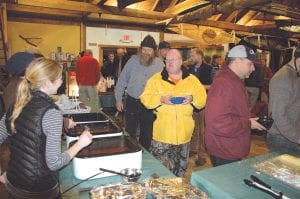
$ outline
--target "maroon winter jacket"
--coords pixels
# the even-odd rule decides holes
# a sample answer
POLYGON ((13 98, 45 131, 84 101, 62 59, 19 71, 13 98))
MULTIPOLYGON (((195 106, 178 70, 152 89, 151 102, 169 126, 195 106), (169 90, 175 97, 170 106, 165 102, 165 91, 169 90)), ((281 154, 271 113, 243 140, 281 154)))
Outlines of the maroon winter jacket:
POLYGON ((251 124, 249 119, 250 117, 250 112, 248 106, 248 96, 243 81, 232 71, 227 67, 219 71, 219 72, 208 92, 208 96, 205 111, 205 140, 208 153, 214 156, 229 160, 235 160, 247 156, 250 150, 250 137, 251 129, 250 131, 251 124))

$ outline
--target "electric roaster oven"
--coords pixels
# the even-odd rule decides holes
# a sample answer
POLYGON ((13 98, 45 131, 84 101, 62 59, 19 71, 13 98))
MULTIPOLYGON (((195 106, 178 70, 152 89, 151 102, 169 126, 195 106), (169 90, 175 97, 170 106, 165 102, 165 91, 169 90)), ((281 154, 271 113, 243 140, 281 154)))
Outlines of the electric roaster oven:
MULTIPOLYGON (((141 169, 142 165, 142 149, 135 139, 133 139, 129 136, 123 135, 120 128, 108 117, 104 114, 100 113, 86 113, 82 114, 76 114, 70 115, 76 123, 76 126, 67 133, 67 143, 69 139, 68 147, 70 147, 76 142, 78 138, 84 130, 84 129, 88 127, 93 135, 93 140, 91 144, 81 150, 73 159, 73 173, 76 178, 83 180, 92 176, 100 172, 99 168, 104 168, 120 172, 122 170, 126 168, 134 168, 141 169)), ((107 172, 103 172, 93 178, 100 178, 115 175, 107 172)))
POLYGON ((66 138, 67 148, 72 140, 77 140, 81 134, 85 129, 85 128, 89 128, 93 136, 93 138, 118 136, 122 135, 122 132, 120 128, 116 125, 114 123, 110 118, 103 113, 99 112, 97 113, 88 113, 68 114, 63 116, 65 117, 72 118, 76 125, 74 128, 70 129, 66 132, 66 138))

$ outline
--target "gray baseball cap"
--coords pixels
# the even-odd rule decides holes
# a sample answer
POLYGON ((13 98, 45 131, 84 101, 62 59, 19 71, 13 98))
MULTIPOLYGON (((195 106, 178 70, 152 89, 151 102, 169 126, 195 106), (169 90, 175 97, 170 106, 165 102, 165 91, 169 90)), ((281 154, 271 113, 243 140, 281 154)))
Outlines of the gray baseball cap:
POLYGON ((228 52, 227 58, 228 57, 233 58, 246 58, 252 61, 256 61, 258 60, 258 56, 257 55, 254 51, 254 50, 246 46, 242 45, 238 45, 234 47, 228 52))

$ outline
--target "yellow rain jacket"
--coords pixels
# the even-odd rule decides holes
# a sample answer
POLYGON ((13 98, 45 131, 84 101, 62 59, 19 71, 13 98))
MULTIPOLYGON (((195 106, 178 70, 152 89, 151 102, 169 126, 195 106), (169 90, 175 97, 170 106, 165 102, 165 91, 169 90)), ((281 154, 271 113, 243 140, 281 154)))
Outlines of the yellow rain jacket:
POLYGON ((192 116, 194 107, 201 110, 205 105, 207 96, 205 88, 195 76, 191 74, 188 74, 187 70, 183 69, 183 78, 176 85, 169 80, 167 71, 165 69, 160 73, 154 74, 147 82, 144 91, 140 97, 142 103, 149 109, 153 109, 157 117, 154 123, 153 130, 153 140, 169 144, 178 145, 188 143, 191 139, 195 124, 192 116), (162 96, 172 96, 176 97, 181 96, 185 96, 188 95, 193 95, 193 103, 184 105, 180 104, 172 105, 162 104, 160 100, 162 96))

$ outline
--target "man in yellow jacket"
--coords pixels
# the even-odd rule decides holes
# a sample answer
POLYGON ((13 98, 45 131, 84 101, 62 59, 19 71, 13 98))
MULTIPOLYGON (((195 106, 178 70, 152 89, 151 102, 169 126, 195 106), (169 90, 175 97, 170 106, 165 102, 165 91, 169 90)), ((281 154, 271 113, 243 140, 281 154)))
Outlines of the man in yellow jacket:
POLYGON ((142 103, 149 109, 153 109, 157 117, 154 123, 153 130, 153 138, 150 149, 150 152, 157 158, 177 176, 182 177, 187 169, 187 165, 189 152, 189 145, 195 124, 192 116, 194 108, 199 109, 204 108, 206 101, 206 92, 204 87, 196 77, 188 72, 182 65, 182 58, 181 54, 178 50, 172 49, 167 53, 166 60, 166 66, 162 72, 154 74, 147 82, 144 91, 140 97, 142 103))

